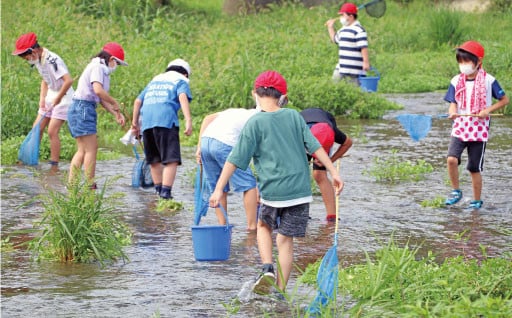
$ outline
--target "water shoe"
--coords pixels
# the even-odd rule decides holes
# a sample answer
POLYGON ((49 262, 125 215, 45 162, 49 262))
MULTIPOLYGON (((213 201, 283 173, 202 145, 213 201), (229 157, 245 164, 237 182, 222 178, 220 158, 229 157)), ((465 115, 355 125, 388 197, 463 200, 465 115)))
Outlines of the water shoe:
POLYGON ((448 198, 446 199, 445 204, 448 205, 453 205, 460 201, 462 197, 462 191, 458 189, 453 189, 448 198))
POLYGON ((472 200, 469 205, 468 209, 480 209, 482 207, 483 203, 483 201, 481 200, 472 200))

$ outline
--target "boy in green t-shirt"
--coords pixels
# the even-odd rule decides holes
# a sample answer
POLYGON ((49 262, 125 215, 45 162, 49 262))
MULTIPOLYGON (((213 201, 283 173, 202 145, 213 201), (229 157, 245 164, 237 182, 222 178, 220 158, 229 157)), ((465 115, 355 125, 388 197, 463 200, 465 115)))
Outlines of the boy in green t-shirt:
POLYGON ((309 204, 312 200, 309 165, 305 151, 315 155, 331 174, 332 182, 337 194, 341 192, 344 184, 328 156, 297 111, 280 107, 287 103, 287 85, 282 75, 274 71, 267 71, 260 74, 255 81, 253 95, 257 105, 262 111, 252 116, 242 130, 238 142, 234 147, 225 164, 210 200, 210 206, 217 207, 222 197, 224 187, 236 168, 246 169, 252 158, 256 171, 261 202, 257 231, 258 248, 263 265, 263 270, 254 285, 253 291, 260 294, 268 294, 275 281, 275 275, 272 256, 272 231, 277 230, 276 242, 278 253, 278 259, 281 269, 276 285, 284 293, 292 269, 294 237, 304 237, 309 217, 309 204))

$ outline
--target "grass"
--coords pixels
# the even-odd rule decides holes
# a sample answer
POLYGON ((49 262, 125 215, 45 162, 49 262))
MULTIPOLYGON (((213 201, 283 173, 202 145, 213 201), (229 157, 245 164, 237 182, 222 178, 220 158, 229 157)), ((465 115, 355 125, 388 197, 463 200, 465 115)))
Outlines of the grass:
POLYGON ((386 158, 378 157, 373 157, 373 165, 369 168, 364 170, 363 174, 369 175, 375 178, 379 182, 397 183, 403 181, 418 181, 423 179, 425 174, 433 171, 433 166, 422 159, 419 159, 415 162, 408 160, 404 160, 398 157, 398 149, 393 149, 390 156, 386 158))
MULTIPOLYGON (((335 309, 325 309, 322 313, 322 317, 338 317, 342 314, 351 317, 510 317, 512 313, 512 259, 506 258, 465 259, 461 257, 448 258, 439 265, 430 251, 426 258, 419 258, 417 253, 420 248, 398 247, 391 238, 387 245, 378 250, 373 257, 367 254, 366 264, 353 265, 346 268, 340 268, 338 285, 340 298, 346 299, 343 304, 335 309)), ((299 280, 303 283, 314 285, 319 264, 318 262, 309 266, 299 280)))
MULTIPOLYGON (((290 107, 300 109, 319 106, 337 115, 352 118, 379 118, 389 110, 398 107, 378 94, 366 94, 349 85, 335 85, 330 78, 336 59, 336 47, 329 41, 324 22, 337 13, 338 3, 308 8, 292 1, 257 14, 230 16, 221 13, 223 0, 188 1, 174 0, 169 7, 153 7, 153 1, 141 0, 128 3, 116 0, 106 2, 90 0, 32 0, 28 2, 5 0, 2 4, 1 70, 2 74, 2 142, 2 163, 13 164, 19 138, 30 130, 37 106, 40 76, 22 60, 11 55, 15 40, 22 33, 36 31, 41 44, 61 55, 67 64, 73 77, 77 79, 90 58, 99 51, 103 43, 114 40, 120 42, 125 48, 129 66, 121 68, 112 76, 111 94, 123 104, 123 113, 130 120, 134 99, 153 76, 161 72, 170 60, 181 56, 192 65, 191 87, 194 98, 192 105, 194 135, 180 139, 184 145, 193 145, 197 139, 198 128, 204 114, 230 107, 252 107, 251 89, 254 78, 263 70, 275 69, 283 73, 289 84, 290 107), (31 15, 24 14, 28 4, 31 8, 31 15)), ((485 68, 498 79, 506 91, 511 91, 512 52, 508 48, 512 35, 499 31, 512 28, 506 11, 493 11, 485 13, 453 13, 430 1, 387 1, 387 13, 378 20, 361 13, 360 20, 369 33, 371 63, 381 74, 379 93, 406 93, 445 90, 451 77, 458 72, 453 50, 455 43, 472 38, 480 40, 486 48, 485 68), (450 29, 445 30, 446 21, 450 21, 450 29)), ((110 114, 100 108, 98 126, 101 146, 120 154, 129 154, 129 150, 120 146, 117 141, 127 129, 118 126, 110 114)), ((63 145, 71 145, 62 153, 63 160, 70 160, 75 142, 65 137, 63 145)), ((47 145, 43 144, 41 158, 47 161, 47 145)), ((64 128, 60 136, 69 135, 64 128)))
POLYGON ((44 210, 41 220, 35 223, 34 227, 38 230, 38 234, 29 242, 29 249, 34 252, 38 260, 48 259, 63 262, 89 262, 98 261, 101 265, 118 259, 129 260, 123 251, 123 246, 131 244, 131 233, 127 226, 118 217, 114 212, 114 200, 105 197, 106 188, 110 184, 108 179, 103 188, 96 191, 90 189, 90 184, 84 182, 69 184, 66 194, 51 189, 47 194, 40 196, 44 210))

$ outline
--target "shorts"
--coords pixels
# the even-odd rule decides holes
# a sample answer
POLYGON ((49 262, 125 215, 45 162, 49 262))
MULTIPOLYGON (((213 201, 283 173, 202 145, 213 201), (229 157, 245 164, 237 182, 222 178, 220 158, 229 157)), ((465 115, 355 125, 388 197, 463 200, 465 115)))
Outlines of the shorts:
MULTIPOLYGON (((201 159, 203 166, 203 172, 212 191, 215 187, 225 163, 232 149, 232 147, 213 138, 205 137, 201 137, 201 159)), ((237 168, 224 188, 224 192, 230 192, 230 184, 235 192, 244 192, 256 187, 256 180, 250 167, 245 170, 239 169, 237 168)))
POLYGON ((307 225, 309 218, 309 203, 305 203, 289 207, 277 208, 261 204, 259 212, 259 219, 266 224, 273 230, 277 230, 278 233, 285 236, 294 237, 305 237, 307 225))
POLYGON ((97 123, 96 102, 83 100, 75 100, 74 98, 67 112, 67 117, 69 130, 73 138, 89 135, 93 135, 97 133, 97 123))
MULTIPOLYGON (((67 115, 68 109, 72 102, 73 102, 72 98, 74 90, 71 87, 66 94, 62 97, 61 102, 48 112, 44 109, 40 108, 37 113, 42 116, 43 115, 48 118, 63 120, 67 120, 67 115)), ((47 94, 45 98, 45 106, 47 110, 50 107, 53 101, 58 94, 58 92, 53 90, 48 89, 47 94)))
POLYGON ((157 127, 150 128, 143 131, 144 148, 145 158, 148 163, 162 163, 164 165, 177 162, 179 166, 182 164, 179 137, 179 127, 175 126, 171 128, 157 127))
POLYGON ((359 75, 343 74, 339 73, 339 70, 337 69, 336 68, 333 72, 332 79, 334 82, 338 82, 342 80, 344 80, 350 83, 352 83, 358 86, 360 86, 359 75))
MULTIPOLYGON (((313 168, 312 166, 313 170, 315 170, 326 171, 326 167, 322 165, 322 166, 316 164, 314 160, 313 161, 313 168)), ((312 161, 313 157, 311 155, 307 154, 307 158, 308 162, 312 161)))
POLYGON ((459 138, 451 136, 448 152, 448 157, 455 157, 458 161, 458 165, 462 164, 461 163, 461 156, 465 148, 467 148, 468 157, 468 161, 466 169, 471 172, 479 172, 483 171, 484 158, 486 146, 487 142, 475 141, 467 142, 461 141, 459 138))

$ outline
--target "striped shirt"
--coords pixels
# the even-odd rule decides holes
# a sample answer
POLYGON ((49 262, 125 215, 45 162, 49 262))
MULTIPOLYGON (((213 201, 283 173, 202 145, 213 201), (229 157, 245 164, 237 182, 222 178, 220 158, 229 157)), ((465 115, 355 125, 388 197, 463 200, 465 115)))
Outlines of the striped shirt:
POLYGON ((334 38, 335 43, 338 44, 339 50, 339 63, 337 68, 340 74, 353 75, 364 75, 363 66, 363 58, 361 50, 368 47, 367 33, 358 21, 355 21, 352 25, 341 28, 336 34, 334 38))

